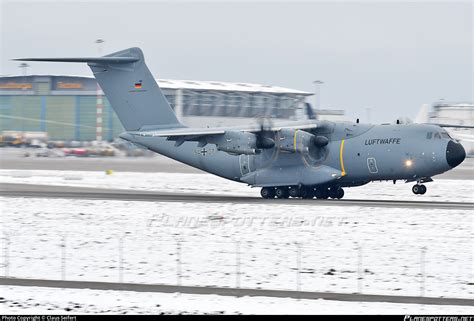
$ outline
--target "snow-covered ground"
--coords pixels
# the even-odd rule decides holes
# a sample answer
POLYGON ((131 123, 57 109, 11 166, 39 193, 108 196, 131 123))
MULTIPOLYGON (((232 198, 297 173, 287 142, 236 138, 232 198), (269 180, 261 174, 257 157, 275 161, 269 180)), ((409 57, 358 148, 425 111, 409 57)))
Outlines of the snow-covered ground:
MULTIPOLYGON (((0 170, 0 182, 11 183, 44 184, 56 185, 128 189, 154 191, 181 192, 205 194, 236 195, 259 196, 259 188, 251 188, 244 184, 231 181, 209 174, 161 173, 145 173, 117 172, 112 175, 107 175, 103 172, 31 170, 0 170)), ((403 200, 450 201, 457 201, 474 202, 474 180, 437 180, 426 184, 428 190, 425 195, 414 195, 411 190, 413 183, 407 184, 400 182, 396 184, 389 182, 374 182, 360 187, 346 188, 345 198, 354 199, 380 199, 403 200)))
POLYGON ((202 314, 206 313, 213 314, 335 314, 474 314, 474 307, 462 306, 442 306, 407 304, 348 302, 317 300, 300 300, 283 298, 243 297, 239 298, 209 295, 172 294, 137 292, 64 289, 59 289, 0 286, 0 310, 5 314, 79 314, 90 313, 113 314, 202 314))
POLYGON ((426 296, 473 297, 473 220, 470 211, 347 207, 319 207, 287 205, 277 206, 272 205, 172 203, 164 203, 87 200, 0 198, 3 205, 2 216, 3 244, 0 254, 4 261, 8 260, 7 272, 10 276, 61 279, 64 265, 66 279, 74 280, 118 281, 121 273, 125 282, 176 284, 180 274, 180 282, 185 285, 202 285, 235 286, 239 278, 241 287, 276 289, 297 289, 298 242, 300 246, 300 266, 301 290, 357 293, 359 284, 365 293, 408 295, 419 295, 423 286, 426 296), (236 275, 238 260, 240 273, 236 275))
MULTIPOLYGON (((0 197, 2 242, 0 252, 0 273, 15 277, 100 281, 195 285, 207 285, 254 288, 377 294, 416 295, 474 298, 474 223, 472 210, 410 209, 348 206, 334 207, 301 205, 140 202, 101 200, 80 200, 0 197)), ((145 190, 258 196, 259 190, 206 174, 132 173, 116 173, 109 175, 98 172, 13 171, 0 170, 0 182, 81 186, 145 190)), ((413 195, 409 184, 374 183, 358 188, 346 189, 346 197, 357 199, 393 199, 473 202, 474 181, 440 180, 428 184, 428 193, 422 197, 413 195)), ((352 312, 371 310, 386 313, 392 305, 394 313, 411 312, 399 305, 340 303, 352 312)), ((308 309, 319 309, 317 313, 340 311, 336 302, 319 301, 308 303, 308 309)), ((245 309, 219 309, 219 302, 230 301, 246 306, 245 300, 256 302, 254 298, 211 300, 218 311, 254 313, 245 309)), ((121 311, 123 306, 111 298, 130 295, 123 293, 110 295, 111 303, 96 306, 97 311, 121 311)), ((287 299, 288 307, 294 307, 295 311, 306 311, 302 303, 287 299)), ((264 303, 277 307, 280 299, 261 299, 264 303)), ((163 311, 137 304, 144 311, 163 311)), ((203 311, 196 308, 190 308, 185 311, 203 311)), ((166 311, 175 311, 171 304, 166 311)), ((143 294, 158 298, 158 294, 143 294)), ((280 310, 270 308, 266 313, 280 310)))

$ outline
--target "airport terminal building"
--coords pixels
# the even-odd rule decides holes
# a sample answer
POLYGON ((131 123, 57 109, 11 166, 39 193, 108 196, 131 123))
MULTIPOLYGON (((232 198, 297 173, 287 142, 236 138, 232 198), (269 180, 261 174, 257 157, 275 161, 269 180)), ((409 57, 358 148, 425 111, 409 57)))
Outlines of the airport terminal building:
POLYGON ((474 126, 474 102, 451 102, 439 101, 432 104, 432 110, 429 114, 429 118, 430 122, 457 125, 474 126))
MULTIPOLYGON (((38 131, 47 132, 51 140, 112 140, 124 131, 118 119, 105 96, 98 86, 95 77, 56 75, 0 76, 0 127, 2 131, 38 131)), ((157 79, 158 83, 178 117, 185 124, 191 126, 217 126, 247 124, 251 118, 264 117, 283 119, 297 119, 304 114, 304 104, 307 97, 314 93, 279 87, 254 84, 204 81, 188 81, 157 79)))
MULTIPOLYGON (((474 126, 474 102, 455 102, 439 101, 432 104, 431 112, 428 115, 428 123, 436 123, 467 126, 474 126)), ((463 145, 468 155, 474 155, 474 129, 452 128, 448 128, 455 138, 459 140, 463 145)))

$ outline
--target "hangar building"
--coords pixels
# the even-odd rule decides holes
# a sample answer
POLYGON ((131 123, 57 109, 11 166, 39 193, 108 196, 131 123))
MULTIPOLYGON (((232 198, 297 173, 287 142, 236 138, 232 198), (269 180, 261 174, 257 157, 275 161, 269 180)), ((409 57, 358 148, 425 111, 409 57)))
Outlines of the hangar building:
MULTIPOLYGON (((98 86, 94 77, 56 75, 0 76, 0 129, 18 131, 46 131, 51 140, 112 140, 124 131, 105 96, 98 86)), ((157 81, 180 120, 188 126, 206 126, 235 125, 248 123, 250 118, 263 117, 286 119, 298 119, 304 112, 304 105, 306 98, 314 93, 273 86, 244 83, 238 83, 158 79, 157 81)))

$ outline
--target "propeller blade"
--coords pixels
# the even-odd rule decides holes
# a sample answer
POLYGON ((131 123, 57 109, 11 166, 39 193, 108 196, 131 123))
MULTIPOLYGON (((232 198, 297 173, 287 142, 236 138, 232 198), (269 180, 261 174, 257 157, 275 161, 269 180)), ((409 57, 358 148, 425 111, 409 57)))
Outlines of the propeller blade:
POLYGON ((306 114, 308 119, 317 119, 317 116, 314 111, 310 103, 305 103, 306 114))
POLYGON ((268 119, 268 126, 265 126, 265 118, 259 118, 260 129, 261 130, 255 133, 256 137, 256 147, 259 149, 269 149, 274 147, 275 145, 275 141, 271 138, 267 137, 268 134, 272 133, 271 129, 272 127, 271 121, 272 120, 268 119))

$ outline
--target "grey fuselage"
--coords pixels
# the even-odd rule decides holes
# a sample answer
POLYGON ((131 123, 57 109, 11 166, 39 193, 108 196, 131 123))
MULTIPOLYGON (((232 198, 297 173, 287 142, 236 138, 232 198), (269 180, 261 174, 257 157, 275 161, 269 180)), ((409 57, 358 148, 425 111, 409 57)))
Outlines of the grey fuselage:
MULTIPOLYGON (((196 141, 187 141, 179 146, 163 137, 143 137, 126 133, 122 137, 158 153, 202 170, 234 181, 246 183, 253 186, 336 185, 342 187, 362 185, 374 180, 403 180, 414 181, 438 175, 455 167, 457 161, 448 163, 448 144, 459 144, 449 137, 443 128, 433 125, 418 124, 398 125, 374 125, 344 122, 325 122, 323 129, 317 128, 309 132, 329 138, 329 144, 314 154, 285 152, 279 149, 278 144, 273 148, 264 150, 257 155, 235 155, 217 150, 216 145, 208 144, 200 148, 196 141), (322 178, 322 174, 332 175, 331 170, 339 174, 336 181, 322 178)), ((278 132, 273 135, 276 142, 283 139, 278 132)))
POLYGON ((126 49, 101 57, 51 58, 22 58, 18 61, 72 62, 87 63, 91 69, 126 131, 120 137, 171 158, 210 173, 235 181, 263 187, 296 186, 324 186, 333 187, 356 186, 376 180, 402 180, 423 182, 460 164, 465 159, 465 152, 461 145, 455 141, 440 126, 419 124, 401 125, 372 125, 355 123, 312 120, 308 122, 289 122, 277 126, 245 128, 188 128, 181 124, 147 66, 141 48, 126 49))

